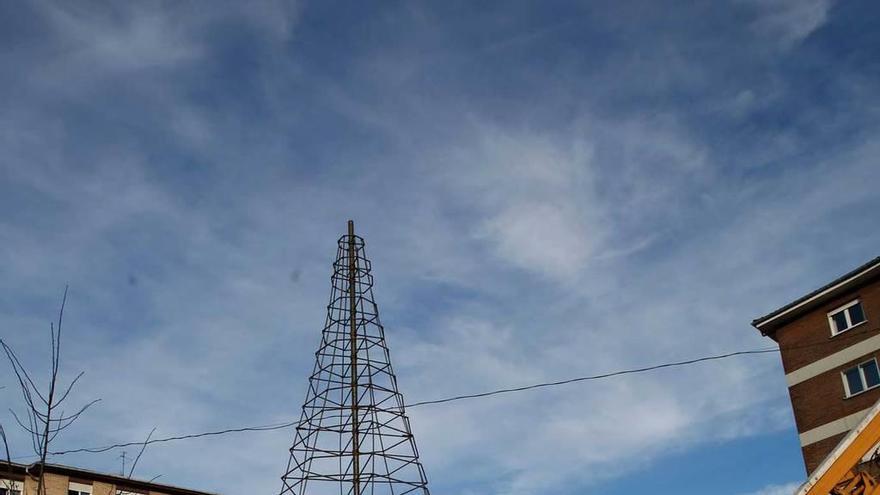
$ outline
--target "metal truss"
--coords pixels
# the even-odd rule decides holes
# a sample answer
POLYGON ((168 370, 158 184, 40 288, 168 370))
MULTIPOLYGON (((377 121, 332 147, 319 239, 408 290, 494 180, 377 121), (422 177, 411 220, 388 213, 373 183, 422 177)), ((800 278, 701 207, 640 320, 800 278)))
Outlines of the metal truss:
POLYGON ((348 234, 339 238, 337 255, 333 268, 331 295, 321 342, 295 437, 287 470, 283 477, 282 495, 429 495, 425 472, 420 462, 416 445, 397 385, 372 289, 371 265, 364 252, 364 240, 354 234, 353 222, 348 222, 348 234))

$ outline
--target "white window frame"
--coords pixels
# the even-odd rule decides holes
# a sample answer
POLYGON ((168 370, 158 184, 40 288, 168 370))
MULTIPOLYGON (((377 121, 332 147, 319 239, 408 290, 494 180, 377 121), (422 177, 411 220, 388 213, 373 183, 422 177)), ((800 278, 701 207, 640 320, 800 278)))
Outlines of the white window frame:
POLYGON ((17 491, 22 494, 24 493, 24 487, 21 481, 12 480, 5 478, 0 478, 0 488, 2 488, 13 491, 17 491))
POLYGON ((853 397, 874 389, 880 387, 880 383, 870 387, 867 386, 867 381, 862 366, 873 361, 879 372, 880 372, 880 365, 878 365, 876 357, 859 363, 854 366, 849 367, 841 371, 841 377, 843 382, 845 394, 845 398, 853 397), (864 389, 854 394, 850 392, 849 385, 846 375, 846 372, 854 368, 856 368, 859 372, 861 381, 864 389))
POLYGON ((92 495, 92 485, 74 482, 68 482, 68 491, 75 491, 81 495, 92 495))
POLYGON ((862 305, 862 311, 865 318, 863 321, 853 325, 850 316, 848 309, 856 305, 861 304, 861 299, 855 299, 827 313, 827 317, 832 337, 838 335, 868 322, 867 314, 865 314, 864 305, 862 305), (840 330, 836 329, 836 326, 832 316, 842 312, 848 324, 847 328, 840 330))

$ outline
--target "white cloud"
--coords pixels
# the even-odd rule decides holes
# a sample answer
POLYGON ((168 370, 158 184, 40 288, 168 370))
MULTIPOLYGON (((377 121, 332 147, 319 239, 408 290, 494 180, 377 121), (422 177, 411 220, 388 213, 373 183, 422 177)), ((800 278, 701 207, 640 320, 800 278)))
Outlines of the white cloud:
POLYGON ((186 25, 170 11, 141 4, 132 5, 130 9, 104 10, 84 8, 62 3, 43 2, 42 6, 48 19, 52 22, 67 46, 68 52, 64 58, 91 70, 116 72, 137 69, 153 69, 171 66, 190 61, 199 56, 201 49, 193 41, 186 25))
POLYGON ((832 0, 747 0, 759 10, 759 16, 752 25, 756 32, 774 40, 783 48, 789 48, 798 44, 827 22, 829 11, 833 4, 832 0))
POLYGON ((479 239, 488 242, 500 257, 516 266, 560 280, 571 279, 581 270, 604 240, 605 228, 602 224, 602 212, 592 187, 590 144, 581 138, 561 139, 526 130, 514 131, 484 124, 475 124, 474 140, 467 138, 452 145, 456 151, 437 165, 452 194, 467 200, 479 220, 474 235, 479 239))
POLYGON ((789 482, 791 483, 779 484, 774 484, 766 486, 756 491, 744 495, 791 495, 795 493, 797 489, 801 486, 801 482, 789 482))
POLYGON ((214 2, 210 8, 197 4, 164 4, 130 3, 97 7, 45 0, 34 4, 51 27, 60 49, 41 57, 28 77, 33 81, 60 93, 75 94, 92 86, 127 78, 133 86, 144 85, 139 79, 161 80, 174 71, 184 69, 213 55, 210 35, 213 29, 226 23, 235 23, 240 27, 252 27, 257 34, 277 43, 288 42, 299 16, 298 2, 281 0, 251 2, 246 6, 233 2, 214 2))
MULTIPOLYGON (((421 285, 394 281, 409 278, 425 255, 429 272, 447 264, 445 245, 472 268, 444 281, 506 298, 494 303, 479 299, 436 315, 424 314, 415 329, 389 328, 393 356, 409 401, 609 370, 741 347, 748 334, 743 302, 732 307, 728 290, 757 285, 774 258, 754 264, 767 239, 796 238, 809 222, 791 214, 799 205, 782 200, 751 205, 725 224, 641 273, 623 257, 605 259, 619 280, 607 280, 599 267, 584 266, 583 253, 555 253, 528 238, 566 211, 543 212, 530 198, 578 206, 588 200, 603 212, 616 205, 596 197, 581 198, 571 186, 594 161, 567 159, 565 146, 499 129, 519 139, 498 139, 490 160, 454 180, 444 175, 441 201, 471 198, 480 214, 460 225, 443 225, 442 217, 413 210, 391 211, 388 206, 407 195, 378 196, 359 204, 362 218, 417 215, 407 222, 367 222, 363 227, 375 261, 379 303, 394 300, 391 322, 408 314, 402 288, 421 285), (516 218, 492 239, 510 239, 518 251, 463 249, 454 239, 507 216, 516 218), (558 269, 571 260, 584 285, 597 286, 599 298, 593 301, 572 288, 558 269), (515 285, 506 264, 552 276, 515 285), (381 254, 386 249, 415 249, 412 260, 381 254), (680 326, 681 308, 689 308, 690 325, 680 326), (517 231, 516 224, 533 218, 533 228, 517 231)), ((72 267, 100 248, 102 262, 74 275, 74 286, 83 285, 89 296, 73 299, 71 308, 84 303, 84 314, 114 306, 122 297, 99 287, 108 280, 87 274, 120 267, 110 261, 133 248, 113 245, 113 231, 134 221, 160 226, 184 256, 172 274, 145 276, 138 304, 146 310, 132 337, 117 341, 120 327, 107 327, 71 349, 71 357, 98 346, 104 353, 71 364, 89 371, 80 396, 105 398, 105 403, 66 442, 91 445, 144 435, 154 425, 168 434, 295 417, 325 303, 327 268, 339 230, 331 219, 345 217, 345 204, 323 212, 317 225, 295 217, 311 205, 344 197, 348 192, 305 184, 292 188, 263 182, 260 195, 241 199, 231 212, 245 235, 228 235, 228 222, 202 209, 189 209, 160 185, 147 181, 142 161, 132 160, 120 171, 101 164, 90 174, 25 171, 15 179, 54 199, 72 193, 71 209, 87 228, 68 224, 60 233, 76 240, 59 262, 72 267), (296 259, 310 270, 293 290, 282 267, 296 259), (266 386, 275 397, 265 400, 266 386)), ((495 492, 525 495, 572 480, 593 483, 625 473, 621 459, 656 459, 671 442, 683 449, 713 439, 735 438, 778 429, 791 419, 753 414, 775 399, 772 386, 757 391, 750 385, 782 378, 773 359, 762 362, 730 362, 712 368, 714 387, 707 391, 700 373, 633 378, 412 411, 413 422, 430 478, 480 479, 492 472, 510 473, 495 492)), ((173 459, 198 453, 201 443, 168 445, 143 463, 145 473, 164 472, 169 480, 222 471, 244 451, 267 489, 274 489, 284 456, 284 434, 261 434, 211 443, 215 461, 175 468, 173 459)), ((819 188, 811 175, 787 182, 790 193, 824 205, 848 190, 847 201, 859 201, 867 191, 852 184, 870 184, 861 162, 852 162, 850 172, 819 188)), ((691 183, 676 179, 659 182, 657 190, 616 183, 634 192, 625 221, 681 194, 691 183)), ((33 231, 11 234, 8 266, 31 266, 47 282, 53 274, 39 271, 39 261, 53 256, 54 250, 21 253, 33 231)), ((670 156, 644 145, 638 156, 670 156)), ((80 458, 77 462, 106 466, 108 459, 80 458)), ((465 140, 455 153, 473 153, 472 140, 465 140)), ((638 180, 636 159, 625 176, 638 180)), ((428 295, 415 301, 420 307, 432 301, 428 295)), ((560 244, 579 245, 576 236, 560 244)))
MULTIPOLYGON (((352 62, 378 72, 352 82, 315 77, 322 92, 298 93, 311 80, 294 78, 290 52, 278 51, 256 86, 272 104, 260 118, 219 101, 220 115, 194 100, 180 70, 194 69, 208 51, 201 29, 208 20, 135 7, 116 26, 99 16, 62 11, 56 29, 81 57, 96 60, 99 76, 135 86, 142 75, 159 83, 130 93, 141 127, 108 144, 91 126, 60 125, 52 113, 34 111, 43 98, 21 101, 3 118, 0 138, 7 191, 34 199, 31 217, 11 215, 0 221, 0 289, 13 309, 0 317, 24 355, 40 355, 42 322, 56 309, 56 286, 71 281, 69 368, 88 371, 77 397, 103 397, 105 402, 62 439, 66 447, 138 439, 157 424, 159 436, 297 417, 326 303, 329 267, 344 220, 354 215, 374 263, 378 297, 402 391, 412 401, 620 369, 766 344, 746 323, 759 313, 877 246, 872 232, 832 249, 826 243, 840 223, 869 210, 878 178, 873 140, 821 163, 807 155, 797 174, 744 176, 737 170, 720 170, 711 139, 687 125, 683 109, 604 113, 558 87, 547 100, 503 104, 496 112, 450 94, 428 99, 415 85, 437 60, 416 49, 412 59, 384 56, 382 64, 352 62), (286 113, 323 96, 315 107, 343 121, 318 149, 299 134, 319 123, 286 113), (341 141, 345 125, 357 127, 380 152, 341 141), (173 130, 157 148, 141 130, 167 126, 173 130), (127 52, 143 56, 143 67, 122 59, 127 52), (555 106, 566 110, 543 121, 539 114, 555 106), (394 91, 375 91, 364 79, 385 90, 384 68, 394 91), (177 161, 165 147, 183 149, 177 161)), ((600 482, 679 449, 790 428, 791 417, 778 360, 770 356, 410 410, 420 449, 433 486, 484 484, 486 493, 532 495, 600 482)), ((148 449, 141 472, 198 488, 247 492, 276 491, 291 434, 277 431, 170 444, 148 449), (253 473, 248 479, 229 479, 231 469, 253 473)), ((293 29, 270 4, 258 17, 276 42, 293 29)), ((119 464, 115 453, 55 459, 113 472, 119 464)), ((44 100, 75 102, 92 95, 86 84, 44 100)), ((90 76, 56 60, 59 74, 90 76)), ((613 84, 589 86, 601 98, 613 84)), ((736 104, 751 109, 756 103, 748 95, 736 104)), ((217 8, 225 19, 241 11, 217 8)), ((446 493, 473 493, 468 486, 446 493)))
POLYGON ((518 265, 536 270, 560 278, 570 278, 581 269, 593 250, 587 228, 582 225, 580 217, 571 206, 543 203, 517 202, 501 211, 498 215, 487 221, 485 231, 495 245, 499 255, 518 265))

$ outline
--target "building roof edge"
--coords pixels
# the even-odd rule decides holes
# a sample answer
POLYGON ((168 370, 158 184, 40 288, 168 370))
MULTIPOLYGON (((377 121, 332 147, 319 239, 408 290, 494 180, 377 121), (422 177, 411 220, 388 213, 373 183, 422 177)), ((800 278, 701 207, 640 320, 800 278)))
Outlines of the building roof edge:
POLYGON ((783 306, 764 316, 755 319, 750 323, 764 335, 772 334, 784 322, 829 299, 836 296, 840 291, 847 289, 867 277, 880 273, 880 256, 871 260, 815 290, 783 306))
MULTIPOLYGON (((195 490, 164 484, 129 478, 122 476, 99 472, 86 469, 50 463, 45 463, 46 473, 58 474, 101 482, 106 482, 123 487, 151 491, 157 491, 171 495, 217 495, 210 492, 195 490)), ((28 464, 21 464, 13 462, 8 464, 5 460, 0 460, 0 476, 4 475, 3 471, 7 466, 11 467, 14 474, 25 475, 33 471, 39 463, 28 464)))

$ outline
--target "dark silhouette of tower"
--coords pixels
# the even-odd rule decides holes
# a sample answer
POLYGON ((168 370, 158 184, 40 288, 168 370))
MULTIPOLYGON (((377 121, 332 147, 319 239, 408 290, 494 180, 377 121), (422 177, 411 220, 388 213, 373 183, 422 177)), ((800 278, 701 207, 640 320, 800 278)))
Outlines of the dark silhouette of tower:
POLYGON ((372 289, 371 264, 364 254, 364 239, 355 235, 353 221, 348 221, 348 234, 340 237, 331 283, 331 295, 324 328, 300 421, 297 427, 287 471, 282 478, 282 495, 429 495, 425 472, 419 460, 417 448, 397 385, 372 289))

